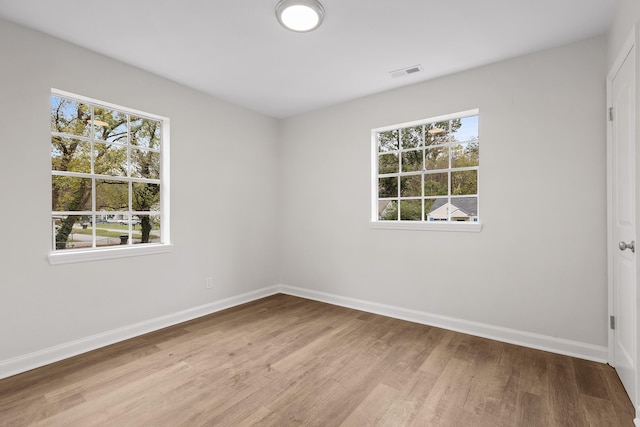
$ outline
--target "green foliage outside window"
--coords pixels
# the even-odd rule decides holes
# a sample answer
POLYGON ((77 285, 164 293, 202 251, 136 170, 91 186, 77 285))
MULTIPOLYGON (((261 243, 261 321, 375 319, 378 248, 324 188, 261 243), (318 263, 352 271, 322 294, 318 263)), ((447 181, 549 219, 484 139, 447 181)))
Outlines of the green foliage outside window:
POLYGON ((119 215, 122 222, 140 224, 140 243, 148 243, 159 239, 157 232, 160 208, 160 158, 162 121, 135 116, 127 113, 53 94, 51 98, 51 128, 52 210, 56 223, 54 240, 56 249, 67 249, 71 233, 81 224, 85 229, 87 224, 99 221, 113 221, 119 215))
POLYGON ((407 221, 448 220, 477 220, 478 177, 479 159, 478 115, 470 115, 462 117, 381 131, 375 133, 377 151, 378 219, 386 221, 393 220, 407 221), (431 214, 438 209, 439 214, 431 214))

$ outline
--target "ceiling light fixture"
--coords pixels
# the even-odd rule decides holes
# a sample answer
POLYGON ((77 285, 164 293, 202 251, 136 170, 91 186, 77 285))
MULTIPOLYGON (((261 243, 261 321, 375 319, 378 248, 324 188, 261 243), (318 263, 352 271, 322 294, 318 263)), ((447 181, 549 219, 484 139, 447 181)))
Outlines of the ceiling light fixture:
POLYGON ((95 126, 105 127, 109 125, 108 123, 97 119, 92 120, 90 119, 86 121, 88 122, 86 123, 97 125, 95 126))
POLYGON ((280 0, 276 6, 276 17, 282 26, 289 30, 299 32, 309 32, 319 27, 323 20, 324 16, 324 7, 316 0, 280 0))

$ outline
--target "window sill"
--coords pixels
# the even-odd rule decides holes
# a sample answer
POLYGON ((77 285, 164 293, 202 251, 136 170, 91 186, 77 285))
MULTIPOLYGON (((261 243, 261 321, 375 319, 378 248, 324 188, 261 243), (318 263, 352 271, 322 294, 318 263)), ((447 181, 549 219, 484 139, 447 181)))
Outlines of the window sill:
POLYGON ((478 222, 469 223, 465 222, 440 223, 415 221, 406 221, 402 222, 396 221, 370 221, 370 228, 375 229, 408 230, 436 231, 459 232, 480 232, 482 228, 482 224, 478 222))
POLYGON ((109 259, 124 258, 162 253, 166 253, 171 252, 173 246, 170 244, 148 244, 150 245, 139 246, 117 247, 101 249, 83 249, 75 250, 71 249, 62 251, 52 252, 48 255, 48 261, 52 265, 85 262, 109 259))

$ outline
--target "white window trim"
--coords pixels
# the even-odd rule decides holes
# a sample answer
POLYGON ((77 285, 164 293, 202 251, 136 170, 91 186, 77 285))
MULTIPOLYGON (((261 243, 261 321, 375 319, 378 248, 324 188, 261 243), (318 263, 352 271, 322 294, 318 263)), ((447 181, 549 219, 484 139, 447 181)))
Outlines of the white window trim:
POLYGON ((48 256, 49 263, 53 265, 94 261, 121 258, 172 252, 172 244, 147 244, 143 246, 125 246, 121 247, 115 246, 102 249, 69 249, 62 251, 51 252, 48 256))
POLYGON ((437 122, 450 120, 467 116, 479 115, 479 108, 463 111, 410 122, 386 126, 372 129, 371 134, 371 215, 369 225, 371 229, 404 230, 412 230, 458 232, 480 232, 482 229, 482 222, 440 222, 418 221, 403 221, 399 220, 389 221, 378 219, 378 150, 378 142, 375 134, 380 132, 391 131, 396 129, 416 126, 421 125, 427 122, 437 122))
POLYGON ((444 222, 412 221, 390 221, 372 220, 370 223, 370 228, 375 229, 404 230, 417 230, 457 232, 479 232, 482 228, 482 222, 444 222))
MULTIPOLYGON (((116 110, 140 117, 162 121, 162 144, 160 152, 161 160, 161 173, 160 177, 161 193, 160 202, 162 214, 160 218, 162 243, 151 243, 143 245, 112 246, 99 249, 94 248, 88 249, 69 249, 57 251, 51 249, 48 255, 48 260, 51 265, 74 263, 148 255, 171 252, 173 247, 171 243, 170 224, 170 118, 153 114, 94 99, 58 89, 52 88, 49 94, 73 99, 86 103, 116 110)), ((145 181, 144 178, 136 181, 145 181)))

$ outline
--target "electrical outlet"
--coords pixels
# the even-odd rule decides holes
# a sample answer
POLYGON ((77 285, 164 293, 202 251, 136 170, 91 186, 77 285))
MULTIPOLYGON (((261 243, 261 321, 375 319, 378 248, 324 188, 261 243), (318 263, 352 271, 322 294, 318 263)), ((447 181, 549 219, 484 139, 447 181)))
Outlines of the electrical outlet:
POLYGON ((207 289, 212 289, 213 287, 213 278, 206 278, 206 282, 205 287, 207 289))

